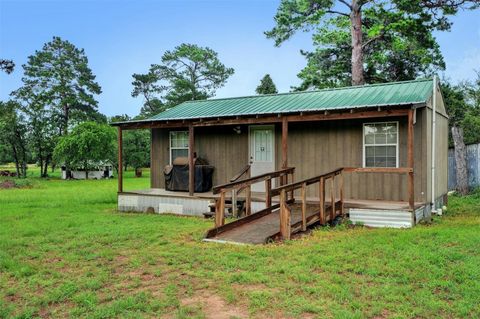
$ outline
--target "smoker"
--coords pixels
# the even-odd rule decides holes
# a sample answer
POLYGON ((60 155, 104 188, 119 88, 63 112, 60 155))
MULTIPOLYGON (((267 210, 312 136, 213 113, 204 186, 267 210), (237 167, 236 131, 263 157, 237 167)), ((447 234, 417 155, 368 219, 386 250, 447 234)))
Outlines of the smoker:
MULTIPOLYGON (((172 165, 168 165, 164 168, 165 184, 166 190, 173 191, 189 191, 189 162, 187 157, 178 157, 173 161, 172 165)), ((214 167, 208 164, 207 160, 200 158, 194 158, 194 179, 195 183, 194 192, 208 192, 212 187, 212 179, 214 167)))

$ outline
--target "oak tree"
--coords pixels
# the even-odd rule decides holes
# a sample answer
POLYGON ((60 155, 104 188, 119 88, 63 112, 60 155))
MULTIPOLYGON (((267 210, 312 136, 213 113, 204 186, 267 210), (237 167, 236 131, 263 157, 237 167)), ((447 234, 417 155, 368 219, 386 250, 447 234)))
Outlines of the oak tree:
POLYGON ((64 164, 68 169, 77 168, 81 168, 85 170, 87 180, 88 178, 88 172, 95 168, 102 163, 110 162, 115 158, 116 142, 116 138, 115 129, 105 124, 101 124, 94 122, 84 122, 73 128, 72 132, 67 135, 60 137, 54 151, 54 156, 57 161, 64 164))
POLYGON ((27 133, 27 126, 25 122, 25 118, 18 112, 20 105, 16 102, 12 100, 5 102, 0 102, 0 144, 6 153, 10 154, 15 164, 17 176, 21 178, 26 177, 27 172, 28 156, 27 133))
MULTIPOLYGON (((123 133, 123 138, 122 142, 123 146, 123 167, 126 171, 129 166, 134 168, 136 172, 136 176, 140 176, 142 167, 148 167, 150 164, 150 130, 141 129, 139 130, 125 130, 123 133)), ((121 115, 117 115, 110 118, 110 123, 121 122, 132 120, 132 118, 126 114, 121 115)), ((141 115, 133 118, 134 119, 142 119, 141 115)))

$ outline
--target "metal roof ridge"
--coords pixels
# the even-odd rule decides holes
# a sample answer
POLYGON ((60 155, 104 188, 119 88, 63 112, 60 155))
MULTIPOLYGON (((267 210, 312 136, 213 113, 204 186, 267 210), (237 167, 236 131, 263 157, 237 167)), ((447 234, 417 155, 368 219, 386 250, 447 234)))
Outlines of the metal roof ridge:
MULTIPOLYGON (((242 116, 265 115, 280 114, 303 113, 313 113, 323 111, 326 109, 317 109, 295 110, 270 111, 258 113, 248 113, 242 114, 242 116)), ((151 118, 146 120, 155 121, 167 121, 189 119, 202 119, 219 118, 234 117, 239 115, 231 112, 226 114, 218 115, 208 115, 200 117, 192 116, 181 118, 167 118, 157 119, 151 118)), ((384 103, 382 104, 366 104, 358 106, 361 108, 368 108, 383 107, 392 105, 388 103, 384 103)), ((420 104, 427 103, 423 100, 419 101, 395 103, 396 106, 402 106, 409 105, 420 104)), ((345 109, 344 107, 335 107, 333 108, 327 110, 329 111, 333 111, 345 109)))
POLYGON ((374 87, 379 86, 383 86, 419 82, 426 82, 431 81, 434 79, 429 77, 430 78, 424 78, 412 80, 399 81, 391 82, 377 83, 360 85, 356 86, 348 86, 329 88, 320 89, 314 90, 309 90, 293 92, 286 92, 271 94, 267 94, 251 95, 231 97, 217 98, 198 100, 191 100, 185 101, 168 109, 172 109, 182 104, 189 103, 208 102, 213 101, 230 100, 250 98, 266 97, 287 95, 304 94, 308 93, 325 92, 331 91, 346 90, 359 88, 374 87))

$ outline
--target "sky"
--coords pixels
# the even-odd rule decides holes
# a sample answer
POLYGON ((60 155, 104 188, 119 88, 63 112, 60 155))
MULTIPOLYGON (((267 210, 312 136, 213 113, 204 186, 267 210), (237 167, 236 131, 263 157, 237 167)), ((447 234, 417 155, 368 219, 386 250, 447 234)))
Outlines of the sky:
MULTIPOLYGON (((9 93, 21 86, 22 64, 54 36, 58 36, 85 50, 89 60, 89 64, 104 92, 98 97, 99 111, 109 116, 120 114, 137 115, 143 102, 141 98, 132 98, 132 73, 146 73, 151 63, 160 63, 162 54, 182 43, 192 43, 202 46, 207 46, 218 52, 220 60, 227 66, 235 68, 235 74, 229 78, 225 86, 217 91, 216 97, 226 97, 252 95, 261 78, 267 73, 271 75, 280 92, 288 92, 291 87, 300 84, 297 75, 307 62, 300 53, 301 49, 312 49, 310 34, 298 33, 290 40, 278 47, 274 46, 273 40, 267 39, 263 33, 274 26, 273 18, 280 0, 126 0, 49 0, 0 0, 0 57, 14 60, 17 69, 11 74, 0 73, 0 100, 8 100, 9 93)), ((447 66, 443 75, 454 82, 474 78, 474 69, 480 70, 480 10, 459 13, 454 19, 451 32, 435 33, 447 66)))

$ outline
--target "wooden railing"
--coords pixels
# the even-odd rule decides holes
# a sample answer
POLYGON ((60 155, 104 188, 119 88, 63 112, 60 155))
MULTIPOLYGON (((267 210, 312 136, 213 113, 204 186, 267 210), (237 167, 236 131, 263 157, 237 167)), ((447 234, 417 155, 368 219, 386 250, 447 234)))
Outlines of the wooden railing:
MULTIPOLYGON (((265 204, 267 208, 272 207, 271 195, 272 187, 272 182, 275 178, 279 180, 279 184, 282 185, 288 183, 289 177, 292 182, 294 178, 294 168, 291 167, 247 178, 216 186, 213 189, 213 194, 220 194, 220 198, 216 200, 215 207, 215 226, 219 227, 225 224, 225 205, 226 195, 229 191, 236 194, 239 190, 246 190, 245 201, 245 208, 247 217, 251 212, 251 185, 260 182, 265 182, 265 204)), ((232 207, 237 204, 232 202, 232 207)))
POLYGON ((230 178, 230 182, 234 182, 238 180, 239 180, 244 174, 247 178, 251 176, 249 176, 251 165, 249 164, 247 164, 240 172, 231 179, 230 178))
POLYGON ((305 231, 308 226, 318 222, 322 225, 333 221, 338 216, 343 216, 345 200, 344 179, 345 173, 387 173, 408 174, 409 180, 408 202, 411 210, 414 210, 413 193, 413 168, 367 168, 343 167, 321 175, 294 182, 294 168, 292 167, 268 173, 243 179, 234 181, 226 184, 215 186, 212 193, 221 195, 216 201, 215 227, 206 234, 208 238, 255 220, 279 210, 280 223, 279 232, 271 238, 290 239, 291 235, 300 230, 305 231), (225 224, 225 204, 226 194, 230 192, 238 194, 242 190, 246 191, 246 216, 231 223, 225 224), (251 185, 265 181, 265 202, 266 208, 254 214, 250 214, 251 210, 251 185), (313 205, 307 206, 307 187, 318 184, 318 198, 314 200, 318 208, 308 214, 307 209, 313 205), (301 215, 300 221, 292 222, 292 204, 296 203, 295 192, 300 193, 301 215), (278 187, 272 189, 272 181, 275 177, 279 180, 278 187), (272 198, 279 196, 279 201, 272 205, 272 198), (325 197, 329 188, 329 200, 325 197))
POLYGON ((325 197, 326 192, 325 188, 327 181, 330 181, 330 211, 329 220, 333 221, 337 215, 344 215, 344 192, 343 167, 333 171, 317 176, 300 181, 288 184, 272 189, 270 193, 270 197, 280 196, 280 236, 284 239, 290 239, 292 232, 291 214, 292 210, 288 203, 295 202, 295 198, 288 200, 287 192, 294 194, 294 190, 301 189, 301 230, 305 231, 308 224, 319 221, 322 225, 326 223, 327 219, 326 213, 327 209, 325 197), (310 220, 307 220, 307 186, 319 183, 319 205, 318 214, 310 216, 310 220), (336 193, 339 193, 339 201, 336 200, 336 193), (335 178, 339 178, 339 182, 335 183, 335 178))
POLYGON ((376 167, 361 168, 353 167, 345 167, 343 172, 350 173, 388 173, 407 174, 408 178, 407 190, 408 196, 409 209, 413 211, 415 209, 414 196, 414 172, 413 168, 409 167, 388 168, 376 167))
MULTIPOLYGON (((231 193, 232 214, 234 218, 238 217, 237 196, 238 194, 246 188, 241 188, 239 189, 233 189, 231 193)), ((234 182, 237 181, 244 176, 246 177, 244 178, 250 178, 250 173, 251 165, 247 164, 242 170, 231 179, 230 178, 230 182, 234 182)), ((250 211, 251 207, 247 206, 245 214, 250 216, 250 211)), ((248 193, 248 197, 250 197, 250 193, 248 193)))

